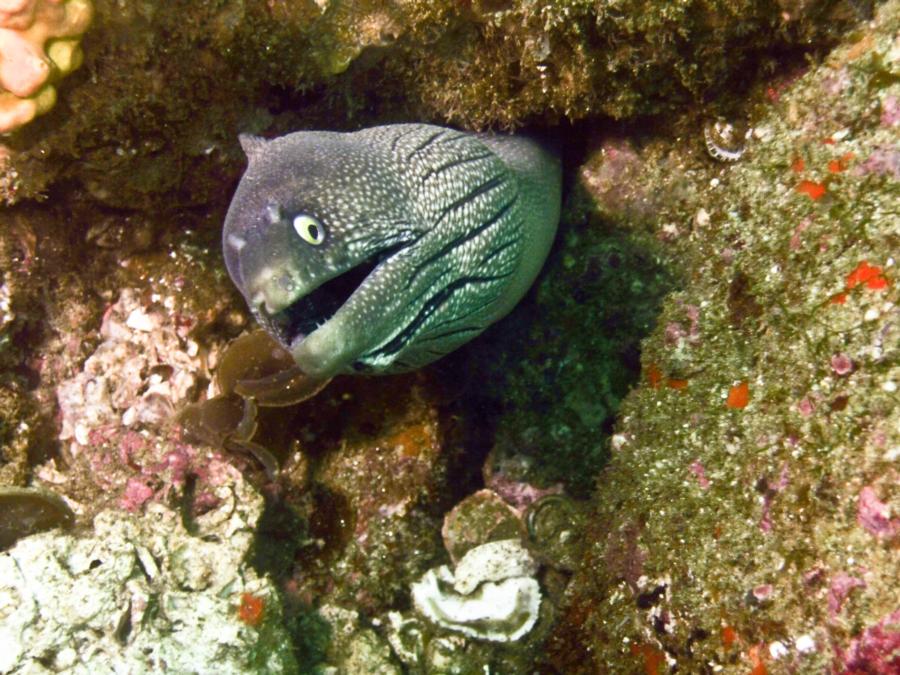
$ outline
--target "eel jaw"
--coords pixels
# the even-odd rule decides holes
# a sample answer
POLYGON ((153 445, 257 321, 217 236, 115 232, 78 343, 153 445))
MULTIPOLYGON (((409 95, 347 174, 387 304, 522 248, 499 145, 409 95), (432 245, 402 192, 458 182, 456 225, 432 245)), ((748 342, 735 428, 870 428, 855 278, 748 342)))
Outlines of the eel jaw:
POLYGON ((337 348, 338 328, 331 322, 335 315, 367 281, 377 267, 399 250, 403 246, 395 246, 381 250, 341 273, 310 290, 298 292, 279 307, 271 307, 263 291, 258 292, 251 300, 252 309, 259 323, 283 345, 290 350, 299 364, 309 371, 334 371, 333 364, 326 363, 314 364, 315 354, 330 354, 337 348), (319 339, 313 340, 314 335, 319 339))

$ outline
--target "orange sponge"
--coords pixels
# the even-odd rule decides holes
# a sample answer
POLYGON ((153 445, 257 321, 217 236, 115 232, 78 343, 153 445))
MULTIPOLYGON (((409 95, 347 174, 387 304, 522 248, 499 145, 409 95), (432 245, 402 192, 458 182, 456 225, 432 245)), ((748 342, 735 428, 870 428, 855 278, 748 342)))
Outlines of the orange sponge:
POLYGON ((7 133, 29 122, 36 116, 49 110, 56 101, 55 81, 77 68, 83 59, 79 45, 80 37, 90 24, 93 10, 90 0, 0 0, 0 133, 7 133))

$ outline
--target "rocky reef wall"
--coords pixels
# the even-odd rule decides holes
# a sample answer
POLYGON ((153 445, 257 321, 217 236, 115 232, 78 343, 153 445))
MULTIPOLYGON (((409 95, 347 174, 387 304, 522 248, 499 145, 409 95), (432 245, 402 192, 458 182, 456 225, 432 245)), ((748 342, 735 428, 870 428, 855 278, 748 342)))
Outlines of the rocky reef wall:
POLYGON ((513 128, 529 122, 545 124, 602 116, 617 119, 672 111, 683 104, 709 101, 750 72, 771 68, 778 53, 833 43, 845 27, 860 19, 865 2, 755 2, 734 0, 663 3, 644 0, 598 3, 573 0, 555 3, 479 2, 378 2, 243 0, 129 4, 100 0, 94 4, 94 19, 83 39, 84 65, 65 80, 54 112, 20 128, 4 144, 5 167, 0 175, 0 199, 7 204, 44 195, 57 183, 70 181, 91 199, 108 206, 154 212, 174 206, 186 208, 223 200, 241 165, 237 132, 276 132, 305 127, 345 128, 400 119, 448 122, 470 128, 513 128))
POLYGON ((683 287, 666 298, 655 328, 643 344, 641 382, 620 407, 608 465, 598 477, 589 517, 586 554, 567 594, 565 615, 548 644, 551 661, 560 672, 706 672, 892 672, 897 669, 897 549, 898 355, 897 312, 898 176, 898 6, 887 4, 878 19, 793 82, 765 87, 733 165, 710 165, 682 145, 606 140, 580 169, 580 182, 605 218, 631 220, 649 199, 660 205, 652 229, 685 270, 683 287))
MULTIPOLYGON (((0 669, 97 667, 124 654, 139 664, 144 644, 181 657, 208 617, 190 614, 189 629, 166 641, 179 615, 146 614, 144 600, 200 604, 227 638, 196 655, 198 669, 226 654, 236 672, 523 672, 596 673, 885 671, 897 665, 897 381, 897 284, 900 87, 899 3, 827 1, 393 2, 238 0, 140 4, 95 0, 90 26, 74 43, 85 55, 77 71, 46 64, 57 103, 0 138, 0 503, 28 511, 22 485, 60 494, 66 512, 51 523, 68 531, 25 536, 49 525, 0 516, 0 536, 23 540, 0 555, 0 565, 45 566, 49 555, 72 559, 50 572, 107 604, 89 619, 104 648, 92 656, 76 619, 51 625, 35 620, 37 607, 58 608, 65 598, 48 596, 15 620, 0 605, 0 635, 13 635, 17 656, 0 669), (477 129, 526 129, 555 135, 563 152, 566 192, 560 236, 533 291, 510 316, 467 347, 421 372, 396 377, 340 379, 302 406, 243 412, 254 428, 240 444, 205 417, 208 435, 192 436, 178 420, 181 410, 221 394, 220 371, 232 340, 252 329, 252 319, 226 275, 219 245, 224 212, 244 164, 237 133, 273 136, 300 128, 346 129, 410 119, 477 129), (114 546, 98 567, 71 552, 114 546), (228 531, 229 508, 243 520, 228 531)), ((37 571, 8 583, 23 597, 42 584, 37 571)))

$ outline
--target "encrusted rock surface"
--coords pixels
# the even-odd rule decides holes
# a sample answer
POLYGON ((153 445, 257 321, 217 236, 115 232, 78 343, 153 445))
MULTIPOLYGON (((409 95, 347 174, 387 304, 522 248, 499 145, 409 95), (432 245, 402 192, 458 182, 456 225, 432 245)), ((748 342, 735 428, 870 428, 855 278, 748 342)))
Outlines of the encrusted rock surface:
MULTIPOLYGON (((62 453, 36 468, 37 477, 47 486, 68 496, 79 515, 89 518, 100 509, 115 505, 134 511, 151 499, 164 502, 177 500, 189 483, 193 496, 203 502, 208 480, 223 469, 222 448, 202 448, 184 441, 175 422, 176 411, 207 394, 210 382, 209 367, 224 339, 211 327, 226 318, 230 299, 225 286, 216 298, 216 274, 205 275, 207 253, 184 247, 159 260, 129 259, 129 276, 143 280, 144 288, 123 284, 93 324, 60 326, 61 338, 82 348, 87 341, 76 340, 79 333, 96 346, 80 364, 69 354, 44 354, 43 375, 48 382, 61 375, 55 390, 62 453), (212 286, 201 291, 193 286, 204 282, 212 286), (151 276, 140 268, 151 264, 151 276)), ((86 300, 77 300, 55 311, 75 312, 86 300)))
POLYGON ((560 672, 579 673, 638 671, 721 672, 895 672, 897 668, 900 551, 896 547, 900 443, 898 297, 898 102, 900 98, 900 2, 882 4, 877 21, 864 27, 820 65, 797 77, 767 83, 750 102, 750 134, 741 160, 727 165, 706 157, 700 135, 694 144, 603 142, 580 170, 583 187, 593 198, 592 212, 655 237, 682 277, 682 290, 667 297, 655 329, 643 345, 641 385, 624 400, 612 439, 612 460, 597 479, 587 534, 589 546, 567 594, 565 614, 548 644, 548 659, 560 672))
POLYGON ((396 378, 339 378, 316 399, 295 409, 266 409, 257 440, 275 444, 266 434, 271 427, 287 438, 297 454, 303 456, 307 466, 305 478, 284 475, 282 482, 284 511, 263 528, 274 537, 283 537, 284 517, 306 533, 292 542, 295 549, 287 562, 266 562, 275 576, 282 578, 292 597, 306 603, 344 606, 375 615, 404 600, 411 582, 440 549, 440 512, 436 507, 443 499, 451 439, 438 415, 433 383, 422 373, 396 378))
POLYGON ((94 520, 94 533, 82 536, 48 533, 28 537, 0 556, 0 669, 1 673, 54 672, 76 673, 157 672, 298 673, 281 617, 281 603, 270 581, 259 577, 245 561, 262 508, 262 501, 234 470, 215 491, 219 506, 196 518, 187 530, 182 515, 157 503, 138 516, 120 510, 101 512, 94 520))
POLYGON ((824 4, 786 1, 760 4, 751 0, 686 1, 625 0, 609 3, 575 0, 554 3, 433 1, 261 0, 134 4, 97 0, 83 68, 66 82, 65 109, 58 108, 20 130, 4 147, 7 163, 0 173, 0 200, 10 203, 43 194, 49 187, 69 181, 101 204, 150 213, 221 200, 243 159, 236 143, 237 132, 280 132, 313 124, 335 128, 388 120, 449 121, 466 127, 511 126, 603 115, 618 118, 672 110, 672 106, 715 97, 746 69, 763 70, 770 64, 759 53, 827 44, 866 13, 866 4, 844 0, 824 4))
MULTIPOLYGON (((535 666, 567 673, 695 671, 711 664, 727 673, 885 669, 897 642, 897 590, 884 570, 897 569, 897 260, 898 2, 882 3, 878 25, 862 24, 821 67, 771 55, 801 43, 822 47, 865 15, 867 2, 558 2, 263 2, 123 3, 99 0, 82 70, 70 77, 58 108, 4 140, 0 227, 0 483, 38 483, 63 495, 77 515, 76 535, 41 535, 18 544, 34 572, 14 582, 36 586, 38 576, 80 584, 115 610, 86 618, 106 656, 146 641, 154 658, 174 646, 161 636, 182 609, 188 638, 226 656, 219 669, 286 670, 282 624, 301 671, 388 672, 533 672, 535 666), (256 437, 283 467, 274 481, 251 459, 185 440, 172 418, 182 405, 209 397, 219 349, 248 326, 248 314, 224 274, 218 243, 223 212, 242 162, 236 132, 272 135, 303 127, 343 128, 404 119, 450 121, 474 127, 554 124, 564 118, 581 121, 563 128, 571 189, 559 240, 535 291, 505 322, 428 371, 395 378, 341 378, 300 407, 260 410, 256 437), (451 563, 495 539, 519 538, 539 569, 518 575, 541 600, 536 624, 515 641, 489 642, 438 626, 411 610, 410 586, 442 562, 440 521, 451 563), (204 522, 231 505, 246 516, 232 548, 219 528, 208 542, 204 522), (260 519, 257 493, 244 488, 227 495, 239 469, 262 490, 268 505, 260 519), (154 615, 147 597, 192 601, 154 615), (202 619, 231 643, 199 633, 202 619), (85 546, 109 559, 92 569, 85 546), (259 535, 243 562, 254 521, 259 535)), ((34 657, 61 669, 91 657, 78 640, 51 656, 37 637, 10 657, 17 669, 34 657)), ((462 599, 505 579, 479 580, 462 599)), ((61 618, 82 610, 58 597, 61 618)), ((50 630, 44 615, 21 630, 50 630)), ((166 659, 187 658, 194 642, 166 659)))
POLYGON ((40 422, 36 403, 31 393, 34 378, 29 366, 34 357, 29 344, 35 331, 36 321, 30 310, 38 301, 41 291, 32 284, 34 250, 37 239, 13 220, 2 223, 3 233, 0 237, 0 367, 5 375, 0 380, 0 453, 0 485, 24 485, 29 473, 29 455, 34 458, 37 435, 47 435, 47 424, 40 422))
POLYGON ((60 384, 58 390, 61 418, 60 440, 70 443, 69 453, 77 455, 81 446, 89 446, 92 435, 102 434, 104 430, 121 426, 125 429, 160 428, 182 406, 196 396, 202 379, 209 377, 198 343, 188 337, 192 327, 190 320, 173 321, 174 296, 152 298, 150 303, 144 302, 140 289, 124 288, 115 303, 106 310, 99 332, 103 341, 95 352, 85 361, 83 370, 60 384))

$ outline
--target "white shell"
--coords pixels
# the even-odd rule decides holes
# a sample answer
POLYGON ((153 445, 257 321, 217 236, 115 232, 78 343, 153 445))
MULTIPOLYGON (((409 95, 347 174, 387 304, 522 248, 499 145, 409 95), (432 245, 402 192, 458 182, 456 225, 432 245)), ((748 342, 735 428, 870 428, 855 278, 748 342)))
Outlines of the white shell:
POLYGON ((488 581, 498 581, 517 576, 534 576, 538 568, 530 554, 516 538, 490 542, 469 550, 458 562, 454 575, 454 590, 463 595, 471 593, 482 583, 488 581))
POLYGON ((467 596, 458 595, 451 590, 442 590, 442 584, 453 584, 453 574, 446 565, 426 572, 419 582, 412 584, 412 595, 416 608, 431 621, 443 627, 476 638, 500 642, 516 641, 531 630, 537 620, 541 598, 538 582, 532 577, 513 577, 499 583, 486 582, 475 592, 467 596))
POLYGON ((516 539, 489 543, 472 549, 460 560, 455 575, 446 565, 430 570, 417 582, 412 585, 412 598, 416 609, 434 624, 475 638, 499 642, 508 642, 518 640, 532 629, 538 618, 541 600, 540 586, 533 576, 538 567, 528 552, 516 539))

